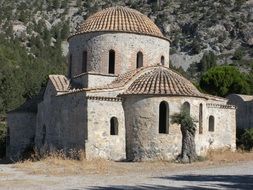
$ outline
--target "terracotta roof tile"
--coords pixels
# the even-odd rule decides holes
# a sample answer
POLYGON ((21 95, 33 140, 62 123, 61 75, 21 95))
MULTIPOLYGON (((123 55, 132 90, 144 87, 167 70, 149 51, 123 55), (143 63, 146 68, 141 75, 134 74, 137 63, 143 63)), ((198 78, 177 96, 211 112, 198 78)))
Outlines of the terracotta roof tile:
POLYGON ((168 68, 161 66, 159 66, 141 75, 136 79, 134 81, 123 94, 149 94, 170 95, 175 95, 196 96, 203 97, 204 95, 200 93, 194 85, 189 81, 180 75, 173 71, 168 68))
POLYGON ((54 86, 57 91, 67 91, 69 90, 69 86, 70 84, 68 79, 63 75, 49 75, 49 78, 52 82, 54 86))
POLYGON ((125 32, 135 33, 154 36, 165 38, 158 27, 153 23, 153 21, 143 14, 133 9, 132 9, 125 7, 117 6, 115 7, 111 7, 98 12, 91 16, 81 24, 74 35, 92 32, 106 31, 125 32))

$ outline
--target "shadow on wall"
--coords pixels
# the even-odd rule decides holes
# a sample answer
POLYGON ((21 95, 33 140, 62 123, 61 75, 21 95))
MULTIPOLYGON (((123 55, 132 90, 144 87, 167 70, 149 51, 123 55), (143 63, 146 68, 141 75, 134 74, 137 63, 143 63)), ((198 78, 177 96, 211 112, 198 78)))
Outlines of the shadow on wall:
MULTIPOLYGON (((176 189, 174 190, 181 189, 214 189, 243 189, 252 190, 253 188, 253 175, 239 175, 241 176, 235 175, 174 175, 176 176, 161 177, 157 179, 162 179, 167 180, 163 183, 174 184, 182 187, 172 187, 164 185, 149 185, 129 186, 125 185, 107 186, 97 186, 86 188, 82 188, 70 189, 73 190, 80 190, 84 189, 95 190, 120 190, 124 189, 131 190, 145 190, 143 189, 152 190, 162 190, 166 189, 169 190, 176 189), (194 183, 190 185, 184 185, 183 187, 183 184, 187 184, 187 182, 194 183), (178 184, 175 182, 177 180, 178 184), (182 182, 182 184, 179 183, 182 182)), ((158 181, 159 184, 162 181, 158 181)))

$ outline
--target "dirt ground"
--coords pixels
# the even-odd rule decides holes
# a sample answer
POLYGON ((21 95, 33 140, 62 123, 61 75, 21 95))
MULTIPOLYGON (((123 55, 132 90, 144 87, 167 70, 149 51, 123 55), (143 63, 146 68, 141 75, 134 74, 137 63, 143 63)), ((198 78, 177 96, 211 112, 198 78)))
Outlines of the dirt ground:
POLYGON ((217 152, 208 154, 208 160, 197 162, 190 164, 181 164, 170 162, 157 161, 153 162, 116 162, 101 160, 90 161, 82 160, 81 161, 52 157, 46 158, 40 161, 34 162, 28 160, 26 161, 13 164, 0 164, 0 189, 8 190, 9 189, 24 189, 28 190, 39 189, 63 189, 70 190, 89 189, 93 190, 98 189, 211 189, 253 189, 253 153, 227 152, 217 152))

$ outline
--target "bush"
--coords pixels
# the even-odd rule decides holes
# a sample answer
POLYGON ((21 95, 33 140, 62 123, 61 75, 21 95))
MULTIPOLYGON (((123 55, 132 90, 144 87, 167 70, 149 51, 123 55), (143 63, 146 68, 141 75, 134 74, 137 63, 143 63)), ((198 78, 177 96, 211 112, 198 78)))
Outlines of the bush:
POLYGON ((245 53, 244 52, 242 49, 237 49, 234 54, 233 58, 236 60, 241 60, 243 57, 245 53))
POLYGON ((249 151, 252 150, 253 146, 253 128, 248 128, 250 129, 245 129, 244 133, 238 138, 240 138, 239 141, 240 145, 242 146, 239 146, 245 150, 249 151))
POLYGON ((1 123, 0 124, 0 158, 4 157, 5 156, 6 144, 6 133, 7 135, 6 130, 7 132, 6 128, 6 125, 1 123))
POLYGON ((209 52, 205 52, 201 60, 200 59, 200 63, 198 65, 198 71, 201 72, 205 72, 211 68, 216 66, 217 64, 217 58, 215 54, 211 51, 209 52))
POLYGON ((200 86, 204 91, 209 93, 213 95, 222 96, 224 97, 232 93, 245 94, 249 94, 250 90, 250 86, 248 83, 246 76, 242 73, 236 68, 232 66, 218 66, 210 69, 201 77, 200 82, 200 86))
POLYGON ((242 134, 241 141, 244 147, 244 149, 250 151, 253 147, 253 128, 249 128, 251 129, 246 129, 244 133, 242 134))

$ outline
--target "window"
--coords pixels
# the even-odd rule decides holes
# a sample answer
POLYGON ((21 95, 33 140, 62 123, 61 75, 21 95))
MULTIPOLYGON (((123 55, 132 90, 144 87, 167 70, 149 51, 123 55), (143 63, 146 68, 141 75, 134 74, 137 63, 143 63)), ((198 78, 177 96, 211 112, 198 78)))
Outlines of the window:
POLYGON ((42 132, 42 145, 45 145, 46 135, 46 127, 47 126, 43 125, 42 132))
POLYGON ((202 134, 203 132, 203 107, 202 102, 199 106, 199 134, 202 134))
POLYGON ((161 64, 164 65, 165 64, 165 60, 164 56, 161 56, 161 64))
POLYGON ((143 66, 143 56, 142 52, 138 52, 137 54, 136 63, 136 68, 139 68, 143 66))
POLYGON ((109 74, 115 74, 115 51, 114 50, 110 50, 109 53, 109 72, 108 70, 109 74))
POLYGON ((112 117, 110 120, 110 135, 118 135, 118 119, 116 117, 112 117))
POLYGON ((69 59, 69 78, 73 77, 72 76, 72 54, 70 54, 69 59))
POLYGON ((87 51, 83 51, 83 57, 82 62, 83 60, 82 67, 82 73, 87 72, 87 51))
POLYGON ((214 116, 209 116, 209 130, 210 132, 214 132, 214 125, 215 121, 214 116))
POLYGON ((169 123, 168 121, 169 113, 169 107, 167 103, 168 102, 163 101, 160 103, 159 110, 159 133, 168 134, 169 132, 169 125, 168 127, 169 123))
POLYGON ((183 110, 184 110, 188 113, 190 114, 190 106, 189 102, 184 102, 183 106, 183 110))

